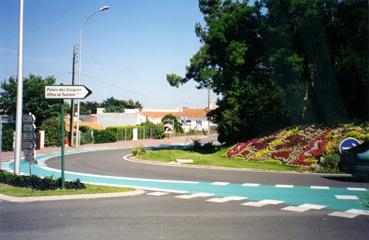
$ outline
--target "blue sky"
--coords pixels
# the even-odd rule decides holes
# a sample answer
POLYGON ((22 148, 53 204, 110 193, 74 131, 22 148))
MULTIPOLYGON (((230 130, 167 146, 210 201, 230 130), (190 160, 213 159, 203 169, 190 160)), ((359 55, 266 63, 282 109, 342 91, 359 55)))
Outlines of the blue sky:
MULTIPOLYGON (((194 82, 188 83, 177 89, 170 86, 166 81, 166 73, 173 73, 184 74, 190 58, 200 48, 200 43, 194 32, 194 27, 197 22, 203 22, 203 17, 199 10, 197 0, 51 0, 24 0, 25 4, 24 15, 24 76, 31 73, 43 76, 54 75, 58 83, 71 84, 71 78, 73 45, 78 43, 80 26, 83 20, 92 12, 104 5, 109 5, 110 9, 93 16, 86 25, 83 41, 83 57, 81 83, 89 87, 94 92, 87 100, 100 100, 113 96, 120 99, 130 99, 139 100, 146 108, 179 108, 183 106, 198 107, 205 107, 207 103, 207 90, 196 90, 194 82)), ((0 81, 4 80, 17 73, 18 14, 19 0, 0 0, 0 81)), ((214 94, 211 99, 216 100, 214 94)))

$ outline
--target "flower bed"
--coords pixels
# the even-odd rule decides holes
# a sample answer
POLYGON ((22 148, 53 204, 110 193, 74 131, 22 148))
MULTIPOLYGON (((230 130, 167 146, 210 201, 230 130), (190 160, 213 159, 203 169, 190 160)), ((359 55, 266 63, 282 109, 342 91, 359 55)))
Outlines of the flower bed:
POLYGON ((248 141, 237 144, 227 152, 227 156, 230 157, 239 156, 254 160, 277 159, 285 163, 296 165, 310 165, 312 161, 304 161, 308 158, 316 158, 322 155, 324 148, 327 143, 326 137, 333 129, 321 129, 311 126, 300 130, 297 128, 289 130, 284 130, 263 138, 255 138, 248 141))

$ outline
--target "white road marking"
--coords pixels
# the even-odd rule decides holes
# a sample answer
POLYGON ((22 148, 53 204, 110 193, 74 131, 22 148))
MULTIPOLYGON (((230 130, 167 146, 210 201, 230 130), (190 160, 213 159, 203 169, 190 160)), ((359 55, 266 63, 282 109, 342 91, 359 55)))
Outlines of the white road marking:
POLYGON ((167 192, 148 192, 150 193, 146 193, 146 195, 155 196, 162 196, 170 194, 167 192))
POLYGON ((211 184, 211 185, 215 185, 224 186, 229 184, 229 182, 214 182, 212 183, 211 184))
POLYGON ((251 187, 258 187, 261 185, 257 183, 245 183, 243 184, 242 185, 242 186, 251 187))
POLYGON ((340 200, 358 200, 358 197, 355 195, 335 195, 336 198, 340 200))
POLYGON ((214 196, 214 194, 206 193, 194 193, 196 194, 184 195, 180 195, 176 196, 176 198, 187 199, 191 199, 201 197, 207 197, 214 196))
POLYGON ((283 201, 276 200, 272 200, 266 199, 267 200, 263 200, 256 202, 252 202, 252 201, 241 204, 241 205, 248 206, 256 207, 260 207, 268 205, 275 205, 283 203, 283 201))
POLYGON ((359 214, 344 212, 336 211, 327 215, 332 216, 340 217, 349 218, 351 219, 356 217, 360 215, 359 214))
POLYGON ((274 186, 277 188, 292 188, 295 186, 292 185, 278 184, 274 186))
POLYGON ((302 207, 310 209, 314 209, 319 210, 324 208, 327 207, 323 205, 309 204, 301 204, 303 205, 299 205, 299 207, 302 207))
POLYGON ((309 188, 314 189, 324 190, 328 190, 331 188, 327 186, 312 186, 309 188))
POLYGON ((234 196, 227 196, 229 197, 219 198, 212 198, 205 201, 217 203, 222 203, 230 201, 239 201, 247 199, 246 197, 234 196))
POLYGON ((369 210, 354 209, 350 209, 344 212, 349 213, 350 213, 362 215, 366 215, 369 216, 369 210))
POLYGON ((361 188, 347 187, 347 190, 352 191, 367 191, 367 189, 365 188, 361 188))
POLYGON ((305 212, 311 209, 307 208, 306 208, 298 206, 289 206, 281 209, 282 210, 288 211, 299 212, 305 212))

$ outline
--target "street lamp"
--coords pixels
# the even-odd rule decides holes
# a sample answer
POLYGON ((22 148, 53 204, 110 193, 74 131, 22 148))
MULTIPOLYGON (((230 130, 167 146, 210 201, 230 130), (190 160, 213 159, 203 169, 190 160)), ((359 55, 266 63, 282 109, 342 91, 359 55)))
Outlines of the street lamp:
MULTIPOLYGON (((82 23, 80 29, 79 51, 79 55, 78 74, 78 86, 80 83, 81 75, 82 55, 82 46, 83 34, 85 26, 87 22, 91 17, 100 12, 105 11, 109 9, 109 6, 105 5, 105 6, 100 7, 100 9, 96 11, 91 13, 82 23)), ((76 133, 76 145, 74 146, 78 147, 80 139, 79 134, 79 130, 80 110, 80 102, 81 101, 77 100, 77 114, 76 133)))

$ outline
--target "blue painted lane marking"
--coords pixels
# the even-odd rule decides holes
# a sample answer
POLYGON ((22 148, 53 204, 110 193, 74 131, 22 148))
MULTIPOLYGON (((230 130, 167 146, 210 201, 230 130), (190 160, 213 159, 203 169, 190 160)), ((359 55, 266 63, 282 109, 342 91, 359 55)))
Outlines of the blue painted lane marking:
MULTIPOLYGON (((267 199, 271 199, 285 202, 283 204, 297 206, 307 204, 323 205, 332 210, 345 211, 352 209, 367 210, 361 199, 368 198, 369 191, 351 191, 345 188, 331 188, 323 190, 311 188, 310 186, 293 186, 293 188, 279 188, 272 185, 260 185, 257 187, 250 187, 240 184, 230 183, 226 185, 215 185, 211 182, 174 181, 169 180, 147 179, 118 177, 114 177, 71 172, 67 171, 65 174, 66 179, 71 180, 80 178, 82 182, 87 182, 92 183, 135 187, 135 188, 168 190, 176 192, 189 194, 204 193, 213 194, 217 197, 237 196, 246 198, 250 201, 259 201, 267 199), (335 195, 354 195, 360 199, 355 200, 347 200, 337 199, 335 195)), ((33 165, 33 174, 41 176, 49 176, 60 177, 60 170, 53 169, 37 165, 33 165)), ((38 155, 37 160, 42 163, 52 157, 60 156, 57 153, 38 155)), ((28 163, 21 161, 21 172, 26 174, 28 171, 28 163)), ((13 162, 5 164, 4 167, 13 168, 13 162)), ((73 151, 66 154, 74 154, 79 152, 73 151)))

